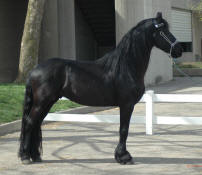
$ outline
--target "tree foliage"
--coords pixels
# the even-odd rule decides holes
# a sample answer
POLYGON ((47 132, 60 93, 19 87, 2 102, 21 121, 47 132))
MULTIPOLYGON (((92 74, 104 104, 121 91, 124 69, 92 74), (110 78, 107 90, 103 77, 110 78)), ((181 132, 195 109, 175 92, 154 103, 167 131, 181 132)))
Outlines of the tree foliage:
POLYGON ((194 0, 190 1, 190 5, 189 5, 191 10, 198 15, 198 16, 201 22, 202 20, 202 0, 197 0, 193 1, 194 0))

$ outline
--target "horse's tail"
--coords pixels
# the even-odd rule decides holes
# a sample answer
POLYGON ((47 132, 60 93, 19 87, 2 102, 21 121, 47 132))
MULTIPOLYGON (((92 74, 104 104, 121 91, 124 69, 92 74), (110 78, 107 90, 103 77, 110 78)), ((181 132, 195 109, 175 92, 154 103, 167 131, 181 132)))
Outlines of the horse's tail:
POLYGON ((23 157, 23 152, 24 152, 23 148, 25 140, 25 136, 26 132, 27 123, 29 119, 28 117, 32 107, 33 102, 33 98, 32 91, 31 83, 28 81, 26 85, 25 96, 24 98, 23 113, 21 125, 21 130, 20 141, 20 145, 19 156, 22 157, 23 157))

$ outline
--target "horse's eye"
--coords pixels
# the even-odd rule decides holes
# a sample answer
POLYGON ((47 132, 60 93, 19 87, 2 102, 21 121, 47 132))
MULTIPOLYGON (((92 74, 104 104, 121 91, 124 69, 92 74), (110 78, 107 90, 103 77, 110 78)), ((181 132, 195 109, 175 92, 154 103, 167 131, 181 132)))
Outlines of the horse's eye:
POLYGON ((155 26, 157 29, 164 26, 164 23, 159 23, 161 24, 155 24, 155 26))

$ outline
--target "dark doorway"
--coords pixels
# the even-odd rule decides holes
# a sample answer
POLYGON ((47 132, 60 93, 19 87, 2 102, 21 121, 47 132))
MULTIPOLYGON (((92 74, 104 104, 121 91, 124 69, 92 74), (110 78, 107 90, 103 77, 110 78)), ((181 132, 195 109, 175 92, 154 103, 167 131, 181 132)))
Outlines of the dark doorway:
POLYGON ((107 52, 108 52, 114 48, 116 44, 115 37, 115 9, 114 0, 76 0, 75 7, 76 25, 76 55, 77 59, 90 60, 97 59, 101 57, 107 52))
POLYGON ((27 1, 25 0, 20 0, 16 1, 10 0, 1 0, 0 3, 0 42, 0 82, 12 82, 16 77, 18 69, 19 59, 20 49, 21 39, 23 31, 26 13, 27 7, 27 1))

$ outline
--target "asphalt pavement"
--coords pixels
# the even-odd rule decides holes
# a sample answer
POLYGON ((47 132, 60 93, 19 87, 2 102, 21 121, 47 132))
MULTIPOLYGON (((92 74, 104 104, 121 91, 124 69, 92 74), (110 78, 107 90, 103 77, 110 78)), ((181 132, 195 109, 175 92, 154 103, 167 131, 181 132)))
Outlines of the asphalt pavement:
MULTIPOLYGON (((119 124, 99 123, 58 122, 54 122, 43 126, 43 162, 38 164, 22 165, 20 160, 17 156, 19 145, 19 132, 17 132, 0 137, 0 175, 47 175, 88 175, 92 174, 105 175, 124 175, 122 174, 151 175, 201 175, 202 173, 202 126, 163 125, 159 125, 155 126, 155 135, 149 136, 145 134, 145 126, 141 124, 131 124, 127 145, 130 152, 134 159, 135 165, 120 165, 114 161, 114 150, 118 142, 118 134, 119 124)), ((202 94, 202 78, 194 78, 195 84, 185 78, 178 78, 173 81, 149 88, 147 89, 152 89, 157 93, 175 93, 202 94)), ((181 107, 174 107, 178 104, 158 104, 166 106, 155 106, 156 112, 172 115, 183 115, 202 116, 202 112, 201 103, 194 106, 187 104, 181 104, 181 107)), ((138 104, 135 109, 135 114, 144 114, 144 106, 138 104)), ((99 114, 103 113, 107 114, 120 112, 117 108, 99 112, 95 112, 99 114)))

